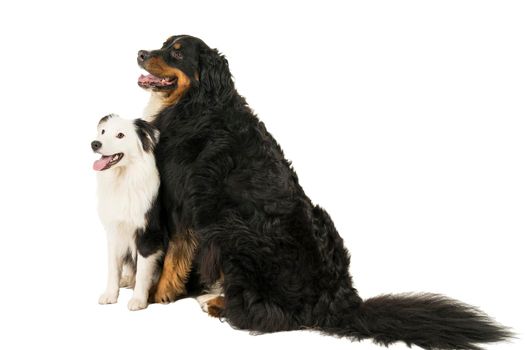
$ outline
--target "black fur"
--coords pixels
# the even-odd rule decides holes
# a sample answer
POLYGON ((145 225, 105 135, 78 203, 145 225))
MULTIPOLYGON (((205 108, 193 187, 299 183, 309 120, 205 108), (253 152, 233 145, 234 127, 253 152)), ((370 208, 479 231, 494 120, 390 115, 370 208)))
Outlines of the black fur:
MULTIPOLYGON (((167 219, 163 216, 160 201, 157 196, 153 201, 151 206, 146 215, 147 226, 144 230, 138 229, 135 234, 135 242, 138 254, 145 258, 162 250, 162 254, 158 257, 156 267, 153 276, 154 283, 157 283, 162 268, 164 257, 168 244, 168 233, 164 224, 167 219)), ((134 266, 136 270, 136 264, 134 266)))
POLYGON ((99 126, 102 123, 106 122, 108 119, 113 117, 115 115, 111 114, 108 114, 110 115, 107 115, 101 118, 98 124, 99 126))
POLYGON ((136 130, 136 132, 141 142, 144 152, 152 152, 158 140, 158 131, 149 123, 141 119, 134 119, 134 123, 136 130))
POLYGON ((193 264, 205 282, 214 282, 222 271, 224 276, 225 316, 233 327, 262 332, 270 332, 308 328, 355 339, 371 338, 384 346, 399 340, 429 349, 476 349, 475 343, 500 341, 509 337, 509 332, 476 309, 447 298, 430 294, 382 296, 363 301, 354 288, 349 273, 349 255, 328 214, 322 208, 313 205, 299 184, 296 174, 277 143, 235 89, 226 59, 199 39, 187 36, 176 41, 183 45, 184 55, 182 62, 168 58, 172 38, 156 53, 164 55, 168 64, 181 69, 191 80, 191 87, 177 103, 162 110, 153 122, 162 134, 155 153, 162 180, 161 199, 171 233, 192 229, 199 239, 199 251, 193 264))
MULTIPOLYGON (((168 233, 165 225, 166 219, 163 214, 162 208, 158 194, 152 201, 151 206, 146 214, 146 222, 147 224, 145 229, 137 229, 135 235, 135 243, 139 254, 146 258, 152 254, 162 251, 165 252, 168 245, 168 233)), ((143 150, 148 153, 154 152, 155 147, 158 141, 158 130, 151 124, 141 119, 134 119, 135 129, 141 143, 143 150)), ((159 257, 159 264, 157 274, 160 270, 162 257, 159 257)))
POLYGON ((426 349, 482 349, 475 344, 502 341, 514 336, 508 330, 498 325, 484 313, 476 308, 458 301, 439 295, 426 293, 416 294, 384 295, 365 300, 359 307, 355 313, 339 319, 339 325, 332 323, 328 326, 321 329, 325 333, 352 337, 359 340, 371 337, 375 342, 386 346, 400 340, 410 346, 414 344, 426 349))
POLYGON ((166 220, 161 213, 160 201, 156 198, 155 198, 150 209, 146 215, 147 226, 145 230, 139 228, 136 233, 135 240, 138 252, 141 256, 146 257, 159 251, 159 250, 166 251, 168 243, 168 234, 164 225, 163 224, 166 220))
MULTIPOLYGON (((137 229, 135 233, 135 242, 138 254, 145 258, 160 251, 165 253, 168 245, 168 234, 165 225, 166 219, 163 214, 162 208, 158 194, 152 201, 149 209, 145 216, 146 225, 145 229, 137 229)), ((158 141, 158 131, 152 124, 140 119, 134 119, 135 129, 141 143, 143 150, 148 153, 154 152, 155 147, 158 141)), ((155 279, 157 279, 162 266, 163 255, 158 257, 158 265, 155 274, 155 279)))

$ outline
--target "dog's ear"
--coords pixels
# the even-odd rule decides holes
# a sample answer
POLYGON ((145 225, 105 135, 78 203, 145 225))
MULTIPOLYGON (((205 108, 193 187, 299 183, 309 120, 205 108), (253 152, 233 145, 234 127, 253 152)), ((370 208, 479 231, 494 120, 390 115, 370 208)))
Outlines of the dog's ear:
POLYGON ((143 148, 145 152, 153 152, 154 148, 158 142, 160 134, 159 130, 149 123, 141 119, 134 119, 134 123, 137 134, 141 142, 143 148))
POLYGON ((202 94, 208 99, 212 98, 216 102, 224 102, 230 99, 235 93, 234 83, 229 69, 228 60, 215 49, 211 49, 207 45, 203 45, 200 50, 199 59, 199 86, 202 94))
POLYGON ((109 114, 101 118, 98 124, 99 125, 105 122, 109 119, 114 117, 118 117, 118 115, 113 113, 112 113, 110 114, 109 114))

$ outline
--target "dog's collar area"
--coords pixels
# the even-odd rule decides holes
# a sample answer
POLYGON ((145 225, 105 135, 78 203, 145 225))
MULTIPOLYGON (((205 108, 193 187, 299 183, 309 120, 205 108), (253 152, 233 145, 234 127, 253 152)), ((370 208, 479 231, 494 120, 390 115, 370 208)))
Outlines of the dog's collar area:
POLYGON ((107 170, 116 164, 123 158, 124 154, 122 153, 117 153, 112 155, 106 156, 107 155, 102 155, 100 159, 95 161, 93 165, 93 169, 97 171, 107 170))

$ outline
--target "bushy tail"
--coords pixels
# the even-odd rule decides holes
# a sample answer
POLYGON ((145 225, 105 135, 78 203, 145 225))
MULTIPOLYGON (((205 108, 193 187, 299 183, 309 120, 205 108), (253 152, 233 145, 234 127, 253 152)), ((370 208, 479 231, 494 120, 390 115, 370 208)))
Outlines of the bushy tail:
POLYGON ((437 294, 418 294, 384 295, 368 299, 359 305, 358 309, 350 314, 341 315, 337 326, 323 327, 322 331, 329 334, 358 339, 371 338, 377 343, 387 346, 392 343, 402 341, 409 345, 416 345, 426 349, 481 349, 476 344, 502 341, 513 337, 512 333, 506 328, 498 324, 481 311, 476 308, 437 294))

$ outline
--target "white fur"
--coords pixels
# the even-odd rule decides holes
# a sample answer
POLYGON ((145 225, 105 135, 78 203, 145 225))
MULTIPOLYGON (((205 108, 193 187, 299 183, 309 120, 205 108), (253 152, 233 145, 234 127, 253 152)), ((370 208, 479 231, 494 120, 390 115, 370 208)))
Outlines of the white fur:
POLYGON ((162 254, 162 250, 145 258, 138 254, 136 280, 132 299, 128 303, 128 308, 133 311, 143 309, 147 307, 148 303, 149 292, 152 285, 156 262, 162 254))
POLYGON ((157 114, 162 110, 164 106, 162 100, 163 102, 162 92, 159 92, 151 91, 150 98, 147 105, 144 110, 143 113, 143 119, 149 122, 155 120, 157 114))
POLYGON ((195 298, 204 312, 208 312, 208 301, 209 301, 216 298, 216 297, 223 296, 223 289, 221 283, 217 282, 215 284, 206 290, 206 294, 203 294, 196 297, 195 298))
POLYGON ((125 156, 111 168, 97 172, 98 186, 98 210, 100 218, 107 232, 108 246, 108 275, 106 291, 102 294, 99 300, 99 304, 109 304, 117 302, 120 284, 131 284, 133 277, 128 270, 124 276, 127 281, 121 280, 123 268, 123 260, 128 251, 137 263, 135 287, 133 297, 128 306, 132 310, 144 309, 147 305, 148 292, 152 282, 156 261, 161 253, 152 254, 147 259, 137 254, 135 239, 136 230, 146 228, 146 214, 157 194, 160 183, 160 179, 153 154, 144 151, 132 121, 113 116, 106 121, 99 124, 97 141, 101 142, 102 146, 99 150, 100 154, 109 155, 122 152, 125 156), (120 139, 115 136, 121 132, 126 136, 120 139))

